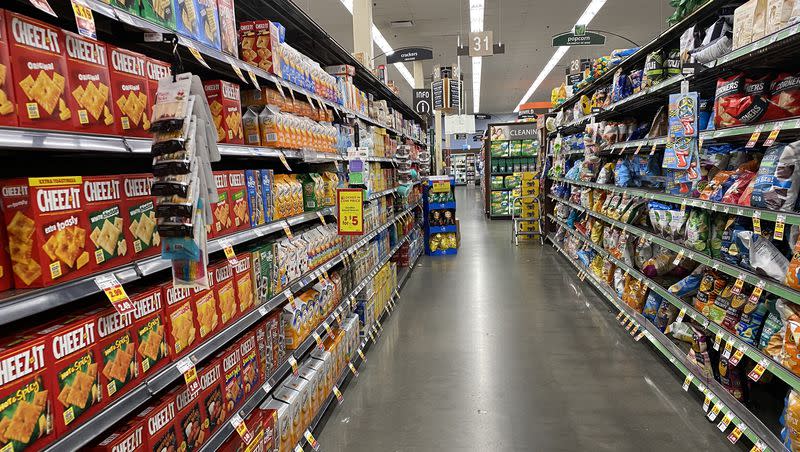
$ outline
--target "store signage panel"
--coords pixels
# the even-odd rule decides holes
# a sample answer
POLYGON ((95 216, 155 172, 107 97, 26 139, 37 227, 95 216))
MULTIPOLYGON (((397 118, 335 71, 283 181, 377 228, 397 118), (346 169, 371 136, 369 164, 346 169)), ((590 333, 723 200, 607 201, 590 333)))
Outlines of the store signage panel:
POLYGON ((601 34, 587 31, 584 35, 578 35, 572 32, 562 33, 554 36, 552 42, 552 47, 567 46, 590 46, 605 45, 606 37, 601 34))
POLYGON ((387 64, 391 64, 405 62, 409 62, 433 59, 433 53, 431 49, 423 48, 410 47, 402 49, 396 50, 391 55, 387 55, 387 64))
POLYGON ((432 82, 431 87, 433 102, 433 110, 441 110, 445 108, 444 99, 444 88, 442 80, 437 80, 432 82))
POLYGON ((491 140, 496 141, 515 140, 534 139, 538 139, 538 132, 535 123, 522 123, 518 124, 491 126, 491 140))
POLYGON ((363 210, 364 200, 364 191, 361 189, 351 189, 339 188, 337 191, 337 215, 338 231, 339 235, 360 235, 364 233, 364 226, 363 222, 364 216, 363 210))
POLYGON ((447 134, 468 134, 475 133, 475 119, 474 115, 448 115, 444 117, 445 122, 444 127, 447 134))
POLYGON ((431 96, 432 98, 431 89, 413 89, 413 104, 415 112, 421 115, 431 115, 433 111, 431 96))
POLYGON ((493 37, 493 31, 482 31, 480 32, 471 32, 469 35, 469 41, 470 45, 469 50, 469 56, 474 57, 485 56, 489 56, 493 55, 494 46, 493 37))
POLYGON ((460 109, 461 105, 460 98, 461 100, 461 83, 459 80, 451 79, 449 81, 449 107, 456 110, 460 109))

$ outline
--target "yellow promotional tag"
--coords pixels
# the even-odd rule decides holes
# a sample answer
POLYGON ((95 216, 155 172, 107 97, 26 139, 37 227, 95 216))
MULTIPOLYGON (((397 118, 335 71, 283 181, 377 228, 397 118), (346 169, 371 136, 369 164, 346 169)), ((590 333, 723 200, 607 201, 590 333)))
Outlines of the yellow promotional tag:
POLYGON ((690 385, 694 378, 693 374, 689 373, 686 377, 682 386, 682 387, 684 391, 688 391, 690 387, 690 385))
POLYGON ((322 340, 319 334, 316 331, 312 333, 312 337, 315 339, 317 346, 319 349, 323 349, 323 345, 322 340))
POLYGON ((714 343, 713 345, 713 349, 719 351, 720 346, 722 338, 722 332, 720 331, 718 331, 715 337, 714 343))
POLYGON ((653 156, 655 153, 657 148, 657 144, 654 143, 651 148, 650 154, 648 155, 653 156))
POLYGON ((758 381, 766 370, 765 366, 764 366, 760 363, 759 363, 748 373, 748 377, 752 380, 754 381, 758 381))
POLYGON ((748 300, 748 302, 753 304, 757 304, 759 299, 763 292, 763 288, 765 287, 765 283, 762 279, 754 288, 748 300))
POLYGON ((673 262, 673 265, 679 265, 685 254, 684 250, 682 248, 677 254, 673 262))
POLYGON ((643 330, 634 338, 636 342, 640 341, 645 334, 645 331, 643 330))
POLYGON ((294 238, 294 237, 289 224, 288 221, 285 221, 283 225, 283 229, 285 234, 290 240, 294 238))
POLYGON ((750 452, 764 452, 766 449, 766 444, 761 440, 760 440, 751 448, 750 452))
POLYGON ((707 411, 710 405, 712 399, 710 394, 706 394, 704 400, 703 406, 703 410, 704 412, 707 411))
POLYGON ((255 74, 252 70, 248 69, 247 71, 250 79, 252 83, 256 88, 258 90, 260 90, 260 85, 257 78, 255 74))
POLYGON ((682 323, 682 322, 687 311, 686 307, 684 307, 680 310, 675 322, 678 323, 682 323))
POLYGON ((234 63, 234 62, 230 57, 226 57, 232 69, 240 79, 243 83, 247 83, 247 81, 244 76, 240 67, 234 63))
POLYGON ((320 449, 319 448, 319 444, 314 437, 311 432, 307 429, 304 433, 304 436, 308 442, 315 451, 320 449))
POLYGON ((743 434, 743 427, 738 426, 737 425, 727 437, 729 441, 733 444, 735 444, 743 434))
POLYGON ((288 359, 294 375, 297 376, 298 374, 298 365, 297 361, 293 355, 291 355, 288 359))
POLYGON ((733 350, 733 343, 734 342, 730 341, 726 343, 722 356, 726 358, 730 357, 733 350))
POLYGON ((343 396, 341 392, 337 386, 335 385, 334 385, 332 390, 337 399, 339 404, 341 404, 343 401, 343 396))
POLYGON ((284 292, 284 294, 290 304, 294 306, 294 296, 291 290, 290 289, 286 289, 284 292))
POLYGON ((740 361, 744 355, 744 353, 741 349, 737 349, 733 354, 729 360, 729 365, 734 366, 736 366, 740 361))
POLYGON ((304 452, 304 451, 303 447, 299 444, 295 446, 294 451, 295 452, 304 452))
POLYGON ((359 375, 359 374, 352 362, 348 362, 348 366, 351 371, 356 379, 359 375))
POLYGON ((332 330, 330 326, 327 322, 323 322, 323 327, 326 331, 328 335, 332 335, 332 330))
POLYGON ((733 416, 730 412, 726 414, 725 414, 720 422, 717 427, 720 431, 724 432, 730 424, 731 420, 732 421, 733 416))
POLYGON ((721 405, 717 403, 713 407, 707 416, 709 420, 714 421, 717 417, 721 410, 721 405))
POLYGON ((183 374, 186 386, 193 395, 201 390, 201 386, 197 376, 196 367, 189 357, 185 357, 176 363, 176 369, 183 374))
POLYGON ((184 44, 197 61, 199 62, 205 67, 210 69, 209 65, 207 63, 204 59, 203 57, 197 49, 187 40, 188 41, 184 41, 184 44))
POLYGON ((286 169, 286 170, 291 172, 292 170, 288 163, 288 162, 284 153, 281 151, 279 154, 279 159, 283 165, 286 169))
POLYGON ((762 235, 760 220, 760 211, 754 211, 752 218, 753 227, 754 233, 758 235, 762 235))
POLYGON ((638 155, 640 153, 641 149, 644 145, 645 143, 643 142, 639 144, 634 153, 634 155, 638 155))
POLYGON ((783 123, 779 121, 774 127, 763 144, 766 147, 773 145, 777 138, 781 130, 783 123))
POLYGON ((324 227, 326 225, 326 221, 324 217, 321 212, 317 211, 316 214, 321 222, 324 227))
POLYGON ((739 275, 741 276, 735 281, 734 286, 731 291, 734 295, 737 295, 741 293, 744 283, 743 276, 739 275))
POLYGON ((780 241, 783 240, 786 217, 786 214, 778 214, 776 217, 776 224, 773 238, 780 241))
POLYGON ((234 267, 238 265, 238 260, 231 244, 226 242, 222 243, 224 252, 227 259, 230 263, 234 267))
POLYGON ((623 311, 620 311, 616 317, 616 318, 618 321, 621 320, 622 317, 624 313, 623 311))
POLYGON ((97 38, 95 22, 93 16, 92 10, 84 4, 83 0, 72 0, 71 2, 75 17, 77 28, 80 35, 96 40, 97 38))
POLYGON ((366 362, 367 360, 362 350, 360 349, 358 349, 357 352, 360 357, 361 358, 363 362, 366 362))
POLYGON ((747 148, 751 148, 755 147, 756 144, 764 127, 764 124, 759 124, 755 129, 745 147, 747 148))
POLYGON ((117 279, 115 275, 111 274, 101 275, 94 278, 94 281, 98 288, 104 292, 112 305, 122 316, 134 310, 134 305, 117 279))
POLYGON ((231 424, 237 432, 245 444, 249 444, 252 440, 252 436, 247 427, 240 414, 236 412, 232 417, 230 421, 231 424))

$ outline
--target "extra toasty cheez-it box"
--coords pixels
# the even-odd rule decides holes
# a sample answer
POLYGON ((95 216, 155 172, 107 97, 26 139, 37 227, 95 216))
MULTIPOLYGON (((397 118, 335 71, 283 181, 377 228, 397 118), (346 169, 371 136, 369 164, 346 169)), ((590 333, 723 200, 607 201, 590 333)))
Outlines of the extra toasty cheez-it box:
POLYGON ((163 296, 162 287, 156 286, 130 295, 134 308, 133 314, 134 318, 133 329, 137 346, 136 351, 136 358, 143 378, 145 378, 168 363, 169 359, 167 340, 167 330, 164 313, 163 296))
POLYGON ((150 120, 149 115, 151 99, 149 93, 146 66, 147 57, 141 54, 109 45, 111 85, 112 101, 114 105, 115 119, 119 121, 121 134, 126 136, 149 137, 150 120))
POLYGON ((155 198, 151 194, 151 187, 154 181, 154 176, 150 173, 122 175, 122 181, 125 203, 123 213, 125 228, 125 235, 127 242, 127 251, 133 260, 160 254, 160 237, 157 230, 155 211, 155 198))
POLYGON ((72 130, 71 112, 65 100, 71 91, 67 76, 67 66, 64 47, 64 36, 61 29, 25 16, 6 11, 5 15, 10 47, 12 79, 15 83, 15 92, 20 126, 43 129, 72 130))
POLYGON ((113 116, 107 49, 105 44, 64 30, 68 77, 70 91, 65 97, 72 114, 72 125, 75 131, 109 134, 121 134, 113 116))
POLYGON ((10 66, 9 49, 9 40, 6 28, 5 11, 0 8, 0 125, 7 126, 18 126, 18 115, 14 113, 17 111, 15 103, 15 86, 12 75, 10 66))
POLYGON ((0 181, 2 204, 16 289, 42 287, 89 274, 90 253, 86 250, 89 227, 82 200, 82 177, 65 177, 24 178, 0 181))
POLYGON ((50 364, 46 358, 46 338, 32 332, 28 332, 5 339, 0 345, 0 449, 15 451, 31 448, 39 449, 54 439, 52 400, 51 394, 55 391, 45 373, 50 364))
POLYGON ((83 207, 86 212, 90 230, 89 237, 91 246, 87 245, 90 255, 90 266, 92 272, 96 272, 130 262, 132 253, 129 252, 129 245, 124 232, 128 227, 125 221, 124 208, 124 197, 119 176, 85 176, 83 180, 83 192, 84 203, 83 207))

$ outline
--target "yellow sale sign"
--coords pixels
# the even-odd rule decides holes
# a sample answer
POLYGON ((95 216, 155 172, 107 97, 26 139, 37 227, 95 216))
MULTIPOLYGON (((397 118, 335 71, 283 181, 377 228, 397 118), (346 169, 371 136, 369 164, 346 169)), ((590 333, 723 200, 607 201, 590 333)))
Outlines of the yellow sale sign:
POLYGON ((337 190, 337 213, 338 233, 341 235, 362 235, 364 231, 363 221, 364 217, 363 208, 364 202, 363 189, 351 189, 341 188, 337 190))

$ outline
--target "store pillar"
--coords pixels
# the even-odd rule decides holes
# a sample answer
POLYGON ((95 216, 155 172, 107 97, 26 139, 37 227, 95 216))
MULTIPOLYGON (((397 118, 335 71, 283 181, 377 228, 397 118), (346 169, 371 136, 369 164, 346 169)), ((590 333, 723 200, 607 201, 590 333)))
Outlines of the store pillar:
POLYGON ((353 25, 354 55, 362 54, 364 58, 364 65, 372 69, 374 56, 372 34, 373 21, 372 4, 372 0, 353 0, 353 25))

